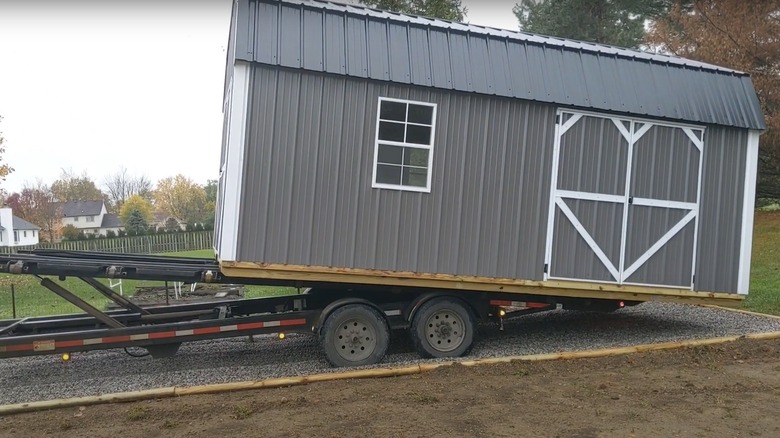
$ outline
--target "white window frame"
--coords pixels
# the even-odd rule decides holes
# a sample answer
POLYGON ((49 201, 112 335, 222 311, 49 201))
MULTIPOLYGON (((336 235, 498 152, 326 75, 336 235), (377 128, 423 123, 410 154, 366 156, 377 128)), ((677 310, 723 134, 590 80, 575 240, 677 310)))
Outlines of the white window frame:
POLYGON ((93 222, 95 221, 95 217, 93 216, 87 216, 86 218, 86 222, 93 222))
MULTIPOLYGON (((384 97, 379 97, 377 107, 375 134, 375 146, 373 162, 372 184, 372 188, 381 189, 387 189, 416 192, 427 193, 431 193, 431 187, 433 168, 433 160, 436 125, 437 107, 436 103, 384 97), (383 102, 395 102, 407 104, 407 120, 408 118, 408 104, 426 106, 433 108, 430 128, 431 128, 430 144, 426 146, 421 144, 381 140, 382 144, 401 147, 423 149, 428 150, 427 177, 426 187, 411 186, 400 184, 377 183, 378 152, 380 143, 379 134, 381 107, 383 102)), ((412 123, 404 121, 405 126, 410 124, 421 126, 429 126, 422 124, 412 123)), ((384 121, 399 123, 399 121, 393 120, 386 120, 384 121)))
POLYGON ((20 239, 19 240, 19 235, 18 230, 14 230, 14 243, 19 243, 20 239))

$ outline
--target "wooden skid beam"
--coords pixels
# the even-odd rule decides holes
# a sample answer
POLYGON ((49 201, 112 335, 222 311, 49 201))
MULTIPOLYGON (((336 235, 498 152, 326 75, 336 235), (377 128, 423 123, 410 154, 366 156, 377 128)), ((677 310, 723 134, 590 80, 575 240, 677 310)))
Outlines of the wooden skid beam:
POLYGON ((220 271, 226 276, 240 278, 256 278, 280 280, 392 286, 407 287, 438 288, 487 292, 528 294, 577 298, 608 299, 631 301, 662 301, 695 304, 714 304, 730 307, 738 307, 744 297, 737 294, 692 291, 684 289, 569 281, 544 281, 421 273, 312 266, 234 262, 225 261, 220 263, 220 271))

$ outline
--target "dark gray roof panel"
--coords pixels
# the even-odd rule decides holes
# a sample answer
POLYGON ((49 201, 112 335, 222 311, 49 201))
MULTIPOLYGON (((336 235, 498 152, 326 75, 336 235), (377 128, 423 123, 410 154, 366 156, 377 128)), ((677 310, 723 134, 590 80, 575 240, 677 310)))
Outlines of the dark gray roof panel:
POLYGON ((235 56, 238 60, 401 83, 518 98, 583 108, 754 129, 766 129, 765 121, 750 78, 742 72, 678 57, 654 54, 596 44, 394 13, 318 0, 238 0, 238 9, 235 56))
POLYGON ((109 213, 108 213, 103 216, 102 222, 100 226, 102 228, 119 228, 123 227, 121 220, 118 215, 109 213))
POLYGON ((13 229, 18 230, 40 230, 40 227, 25 220, 15 216, 12 217, 13 223, 13 229))
POLYGON ((60 204, 63 217, 88 216, 92 216, 99 215, 102 210, 104 203, 103 201, 69 201, 60 204))

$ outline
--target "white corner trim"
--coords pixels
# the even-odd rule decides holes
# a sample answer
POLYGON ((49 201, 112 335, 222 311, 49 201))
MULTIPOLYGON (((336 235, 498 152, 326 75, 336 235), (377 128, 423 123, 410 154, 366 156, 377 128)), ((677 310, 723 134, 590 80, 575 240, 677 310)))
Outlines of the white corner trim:
POLYGON ((748 134, 744 188, 742 214, 738 279, 737 293, 744 295, 748 294, 749 288, 752 245, 754 217, 756 182, 760 131, 750 130, 748 134))
POLYGON ((222 217, 219 255, 221 261, 236 261, 239 224, 239 212, 241 197, 245 148, 246 121, 248 112, 250 66, 242 62, 236 62, 234 66, 228 124, 226 161, 224 175, 225 180, 224 189, 224 201, 221 213, 222 217))

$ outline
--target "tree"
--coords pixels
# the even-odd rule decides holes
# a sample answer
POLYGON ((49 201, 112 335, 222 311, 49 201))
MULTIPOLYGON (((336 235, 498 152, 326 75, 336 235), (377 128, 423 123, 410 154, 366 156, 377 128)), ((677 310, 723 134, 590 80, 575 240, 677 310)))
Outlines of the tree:
POLYGON ((165 178, 159 181, 154 194, 155 207, 169 216, 182 220, 188 223, 194 223, 202 221, 206 215, 206 191, 199 185, 183 175, 177 175, 174 177, 165 178))
POLYGON ((363 4, 368 6, 374 8, 409 14, 418 15, 453 21, 463 21, 467 13, 467 8, 463 6, 461 0, 358 0, 363 4))
POLYGON ((181 230, 180 226, 178 222, 175 218, 171 217, 170 217, 165 220, 164 226, 166 231, 171 232, 176 232, 181 230))
POLYGON ((61 233, 63 240, 79 240, 79 235, 80 231, 70 223, 62 228, 61 233))
POLYGON ((204 219, 204 223, 209 227, 213 227, 215 219, 216 202, 217 198, 218 186, 218 181, 209 179, 204 187, 206 195, 206 199, 205 210, 206 216, 204 219))
POLYGON ((61 209, 54 196, 49 186, 46 185, 39 181, 34 185, 27 185, 18 193, 11 194, 6 200, 6 204, 13 209, 15 215, 25 220, 41 227, 41 235, 48 235, 50 241, 54 241, 59 234, 61 223, 61 209))
POLYGON ((139 195, 131 195, 125 202, 120 210, 119 217, 122 223, 127 227, 129 227, 131 217, 135 214, 141 218, 147 226, 153 220, 153 210, 150 203, 139 195))
POLYGON ((512 9, 518 19, 520 27, 523 31, 623 47, 636 48, 643 42, 645 31, 645 20, 658 16, 668 9, 670 0, 523 0, 512 9))
MULTIPOLYGON (((0 132, 0 182, 4 182, 7 176, 15 170, 7 164, 2 162, 2 157, 5 152, 5 148, 4 144, 5 140, 3 136, 2 132, 0 132)), ((0 189, 0 193, 6 193, 1 191, 3 190, 0 189)), ((2 121, 2 117, 0 115, 0 121, 2 121)))
POLYGON ((122 206, 127 199, 134 195, 139 195, 145 199, 152 200, 152 184, 150 180, 143 175, 139 176, 129 175, 127 169, 122 166, 118 171, 105 177, 104 180, 104 186, 107 191, 107 195, 111 203, 114 212, 119 212, 122 206))
POLYGON ((757 2, 748 2, 740 0, 696 0, 691 2, 676 2, 666 15, 658 19, 652 26, 647 38, 648 42, 657 50, 739 70, 750 74, 769 128, 760 138, 757 198, 780 199, 780 38, 780 0, 769 0, 757 2))
POLYGON ((55 198, 58 202, 79 201, 84 201, 105 200, 105 196, 85 172, 81 176, 77 176, 71 171, 67 171, 63 169, 60 178, 52 183, 51 190, 55 198))
POLYGON ((137 209, 133 209, 129 214, 125 226, 127 230, 130 235, 139 235, 144 234, 149 227, 148 223, 145 219, 141 211, 137 209))

